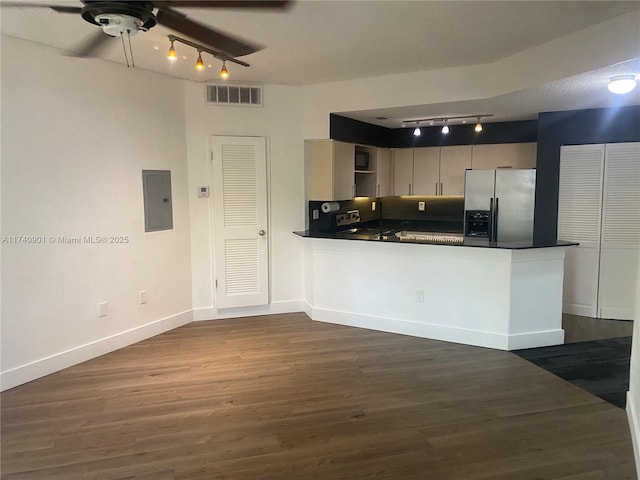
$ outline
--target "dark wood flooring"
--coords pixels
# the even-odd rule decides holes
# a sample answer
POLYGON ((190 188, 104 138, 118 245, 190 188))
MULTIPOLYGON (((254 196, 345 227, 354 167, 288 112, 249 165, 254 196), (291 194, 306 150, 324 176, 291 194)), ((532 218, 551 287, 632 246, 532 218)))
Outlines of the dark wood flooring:
POLYGON ((635 480, 632 449, 625 412, 511 353, 314 322, 301 313, 193 323, 5 392, 1 396, 1 478, 38 480, 115 479, 163 480, 260 479, 331 480, 344 479, 515 480, 635 480))

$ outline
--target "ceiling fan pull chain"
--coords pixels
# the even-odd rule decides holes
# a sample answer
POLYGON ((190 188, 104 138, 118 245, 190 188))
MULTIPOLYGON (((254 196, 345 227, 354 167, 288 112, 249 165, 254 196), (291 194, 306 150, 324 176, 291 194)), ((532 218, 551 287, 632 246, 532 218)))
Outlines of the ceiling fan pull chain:
POLYGON ((129 45, 129 49, 131 60, 131 64, 133 68, 135 68, 135 64, 134 60, 132 47, 131 42, 130 30, 127 30, 127 36, 129 45))
POLYGON ((122 41, 123 50, 125 58, 127 68, 131 67, 130 66, 127 53, 125 44, 124 37, 123 33, 121 32, 120 36, 122 41))

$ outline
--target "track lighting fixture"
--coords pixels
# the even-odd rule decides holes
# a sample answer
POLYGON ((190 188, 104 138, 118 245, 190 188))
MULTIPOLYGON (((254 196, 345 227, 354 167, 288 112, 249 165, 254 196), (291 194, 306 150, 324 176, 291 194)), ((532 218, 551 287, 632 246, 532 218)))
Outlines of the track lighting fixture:
MULTIPOLYGON (((198 54, 195 66, 196 71, 203 71, 207 68, 202 57, 202 52, 207 53, 222 61, 223 63, 220 72, 220 77, 226 80, 229 76, 229 72, 226 66, 226 61, 247 67, 249 67, 249 64, 235 58, 229 57, 227 54, 213 50, 205 46, 197 44, 189 40, 172 35, 168 35, 168 38, 171 42, 169 51, 167 53, 167 59, 173 62, 177 60, 178 56, 174 46, 174 42, 178 42, 196 49, 198 54)), ((186 59, 188 57, 182 57, 186 59)))
POLYGON ((637 83, 635 75, 617 75, 619 76, 614 76, 609 79, 608 88, 612 93, 617 94, 625 94, 630 92, 636 87, 637 83))
POLYGON ((178 58, 177 53, 174 47, 174 40, 171 40, 171 44, 170 48, 167 53, 167 59, 172 62, 176 62, 178 58))
POLYGON ((483 127, 481 123, 481 116, 478 116, 476 126, 475 124, 474 131, 477 133, 481 132, 483 129, 483 127))
POLYGON ((221 78, 225 80, 228 79, 229 75, 229 73, 226 67, 226 60, 223 60, 223 64, 219 75, 221 78))
POLYGON ((465 115, 455 116, 439 117, 419 119, 414 119, 404 120, 402 123, 402 127, 410 126, 415 123, 416 126, 413 132, 413 136, 419 136, 421 133, 420 125, 427 121, 429 126, 434 126, 438 124, 444 125, 441 128, 441 133, 445 135, 450 133, 450 129, 449 122, 467 124, 470 119, 477 119, 474 129, 475 133, 479 133, 483 130, 483 126, 481 122, 482 118, 490 117, 494 114, 476 114, 474 115, 465 115))

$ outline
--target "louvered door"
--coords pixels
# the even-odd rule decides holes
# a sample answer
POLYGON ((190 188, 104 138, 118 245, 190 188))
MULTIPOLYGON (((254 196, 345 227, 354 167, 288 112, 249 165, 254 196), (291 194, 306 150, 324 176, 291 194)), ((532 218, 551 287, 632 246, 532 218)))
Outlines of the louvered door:
POLYGON ((216 292, 216 308, 241 307, 268 304, 267 196, 266 189, 266 148, 265 139, 260 137, 227 137, 215 136, 212 140, 214 229, 216 292))
POLYGON ((600 275, 598 301, 598 317, 633 320, 635 311, 635 300, 638 258, 640 251, 640 143, 621 143, 605 145, 605 158, 600 261, 600 275))
POLYGON ((579 246, 567 249, 565 260, 563 300, 563 312, 571 314, 593 317, 597 315, 599 264, 602 188, 602 183, 604 164, 604 145, 577 145, 575 146, 563 146, 561 151, 558 217, 558 239, 579 242, 579 246))

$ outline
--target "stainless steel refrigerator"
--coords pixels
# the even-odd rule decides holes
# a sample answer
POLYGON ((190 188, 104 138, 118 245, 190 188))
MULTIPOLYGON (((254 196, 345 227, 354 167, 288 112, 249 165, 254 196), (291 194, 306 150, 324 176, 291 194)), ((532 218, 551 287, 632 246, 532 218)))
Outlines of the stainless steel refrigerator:
POLYGON ((533 241, 533 226, 535 195, 536 169, 499 169, 497 170, 466 170, 465 179, 465 222, 464 229, 466 238, 479 238, 502 242, 512 242, 533 241))

